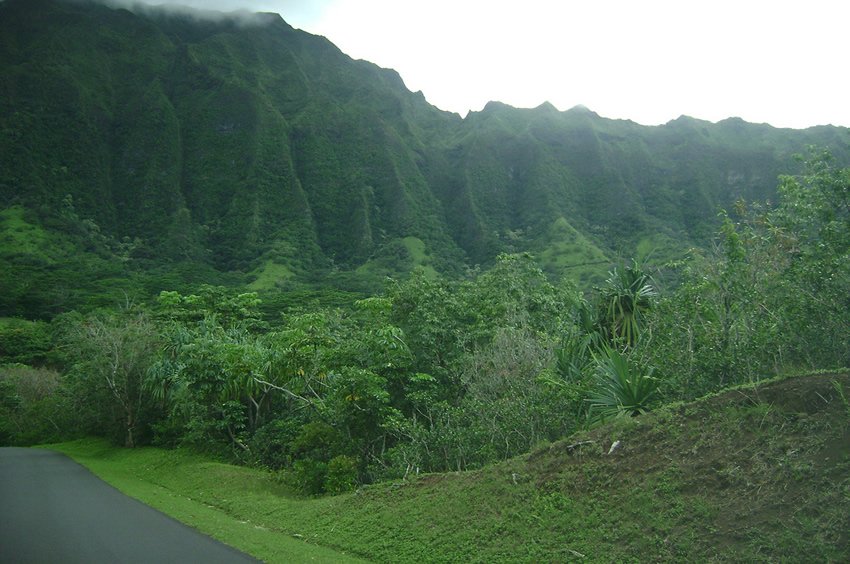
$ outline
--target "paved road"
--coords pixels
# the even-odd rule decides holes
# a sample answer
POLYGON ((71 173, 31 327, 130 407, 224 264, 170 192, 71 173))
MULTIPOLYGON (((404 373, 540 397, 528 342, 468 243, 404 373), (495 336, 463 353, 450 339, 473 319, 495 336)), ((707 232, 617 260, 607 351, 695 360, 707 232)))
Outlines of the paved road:
POLYGON ((38 449, 14 448, 0 448, 0 562, 5 563, 196 563, 229 563, 258 562, 252 558, 210 538, 121 493, 66 456, 56 452, 38 449))

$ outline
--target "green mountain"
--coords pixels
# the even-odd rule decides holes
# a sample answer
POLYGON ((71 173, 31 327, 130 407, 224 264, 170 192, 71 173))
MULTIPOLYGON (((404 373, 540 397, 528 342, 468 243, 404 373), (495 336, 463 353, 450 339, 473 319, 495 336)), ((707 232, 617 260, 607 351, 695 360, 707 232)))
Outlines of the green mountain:
POLYGON ((582 107, 562 112, 547 104, 534 109, 518 109, 494 102, 464 118, 429 105, 421 93, 410 93, 397 73, 347 56, 326 39, 293 28, 277 15, 263 14, 247 19, 146 9, 133 12, 92 3, 49 0, 7 0, 0 4, 0 177, 0 257, 10 291, 0 303, 0 314, 47 314, 76 304, 70 290, 108 280, 136 279, 127 289, 144 292, 197 279, 249 283, 258 290, 318 283, 360 289, 373 289, 384 275, 399 275, 417 266, 451 275, 475 264, 488 264, 499 252, 532 251, 552 276, 567 275, 589 283, 617 256, 652 252, 663 258, 709 241, 718 208, 736 201, 771 198, 778 174, 797 170, 791 155, 813 145, 829 147, 840 161, 849 160, 850 130, 831 126, 789 131, 732 119, 715 124, 684 117, 657 128, 603 118, 582 107), (59 273, 75 271, 84 278, 71 285, 59 273))

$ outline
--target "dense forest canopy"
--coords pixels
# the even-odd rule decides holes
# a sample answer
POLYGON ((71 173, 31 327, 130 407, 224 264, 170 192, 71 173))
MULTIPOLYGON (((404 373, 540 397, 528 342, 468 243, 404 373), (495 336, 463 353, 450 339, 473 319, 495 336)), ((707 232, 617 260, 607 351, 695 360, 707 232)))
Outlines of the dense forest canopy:
POLYGON ((347 57, 326 40, 294 29, 275 16, 252 28, 153 12, 135 13, 82 2, 5 0, 0 7, 0 316, 0 443, 21 445, 95 433, 123 444, 189 445, 276 471, 306 493, 339 492, 373 481, 419 472, 470 469, 526 452, 535 445, 609 418, 634 416, 658 406, 783 372, 848 365, 850 296, 850 131, 836 126, 784 131, 731 119, 714 124, 683 117, 658 128, 604 119, 581 107, 562 113, 548 105, 524 111, 495 103, 462 119, 434 108, 390 71, 347 57))

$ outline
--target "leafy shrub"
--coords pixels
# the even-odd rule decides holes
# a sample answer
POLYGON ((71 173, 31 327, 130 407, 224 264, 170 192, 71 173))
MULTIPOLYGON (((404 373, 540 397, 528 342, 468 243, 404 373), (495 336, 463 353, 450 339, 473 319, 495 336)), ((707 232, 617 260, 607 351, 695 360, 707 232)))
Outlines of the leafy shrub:
POLYGON ((268 423, 257 430, 252 437, 250 447, 256 458, 256 463, 271 469, 278 470, 288 466, 292 459, 292 446, 299 429, 299 421, 290 419, 278 419, 268 423))
POLYGON ((291 444, 292 454, 298 458, 320 460, 326 461, 331 458, 334 448, 339 439, 337 430, 326 423, 319 421, 315 421, 304 424, 301 428, 300 431, 291 444))
POLYGON ((17 364, 0 366, 0 444, 11 445, 28 445, 57 440, 70 436, 73 432, 73 425, 69 425, 69 419, 72 415, 62 392, 59 374, 50 370, 17 364))
POLYGON ((325 490, 325 484, 328 473, 328 464, 324 462, 311 459, 296 460, 291 471, 291 484, 300 491, 307 494, 316 495, 323 493, 325 490))
POLYGON ((325 492, 333 494, 342 493, 353 490, 357 482, 357 461, 352 457, 344 455, 340 455, 330 460, 327 465, 327 475, 324 487, 325 492))

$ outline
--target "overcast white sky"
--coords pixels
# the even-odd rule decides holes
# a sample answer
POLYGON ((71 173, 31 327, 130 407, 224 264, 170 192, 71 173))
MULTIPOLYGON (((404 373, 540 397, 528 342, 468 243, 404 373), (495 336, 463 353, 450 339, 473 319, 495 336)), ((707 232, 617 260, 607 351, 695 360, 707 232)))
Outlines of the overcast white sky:
MULTIPOLYGON (((348 55, 398 70, 410 90, 422 90, 430 103, 463 116, 470 110, 479 111, 491 99, 519 107, 534 107, 547 100, 563 111, 580 103, 606 117, 628 119, 647 125, 662 124, 683 114, 712 121, 737 116, 751 122, 766 122, 778 127, 804 127, 821 124, 850 125, 850 2, 843 0, 582 0, 183 0, 175 3, 225 11, 238 9, 278 12, 293 26, 328 38, 348 55)), ((155 5, 163 0, 144 0, 155 5)))

